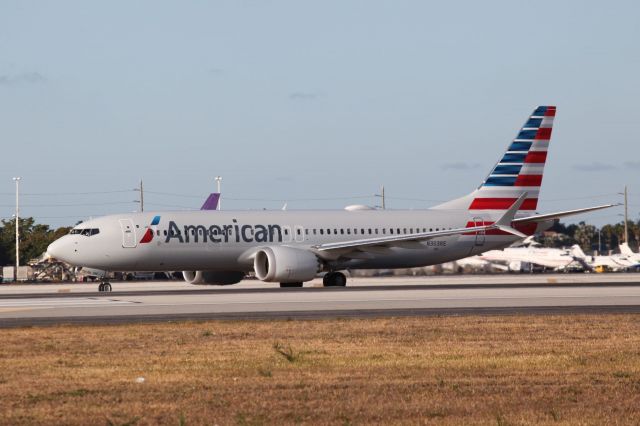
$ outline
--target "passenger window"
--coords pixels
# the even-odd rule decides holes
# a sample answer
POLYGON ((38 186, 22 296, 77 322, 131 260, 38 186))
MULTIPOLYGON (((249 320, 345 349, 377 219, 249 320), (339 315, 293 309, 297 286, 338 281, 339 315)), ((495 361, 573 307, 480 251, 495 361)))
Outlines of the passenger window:
POLYGON ((403 231, 404 234, 407 234, 407 228, 404 228, 403 231))
POLYGON ((365 232, 364 228, 361 228, 361 234, 363 234, 364 236, 365 232))
POLYGON ((382 231, 383 234, 386 234, 386 228, 383 228, 382 231))
POLYGON ((167 236, 167 230, 164 230, 163 232, 164 236, 167 236))
POLYGON ((288 235, 288 229, 285 228, 284 230, 284 234, 287 235, 288 235))
POLYGON ((320 229, 320 234, 323 235, 324 235, 324 229, 320 229))
POLYGON ((394 232, 393 228, 390 228, 390 234, 394 234, 394 232))
POLYGON ((305 234, 308 235, 309 235, 309 229, 305 229, 305 234))
POLYGON ((338 230, 336 229, 334 229, 334 234, 337 235, 338 234, 338 230))
POLYGON ((340 234, 343 235, 344 235, 344 230, 342 227, 340 230, 340 234))
POLYGON ((300 229, 296 229, 296 231, 297 235, 301 235, 301 233, 300 229))
POLYGON ((160 236, 160 230, 156 230, 156 235, 159 236, 160 236))
POLYGON ((351 229, 349 228, 347 228, 347 234, 351 235, 349 234, 351 234, 351 229))
POLYGON ((331 234, 331 230, 329 229, 327 229, 327 234, 330 235, 331 234))
POLYGON ((375 234, 378 234, 378 228, 375 229, 375 234))
POLYGON ((315 229, 313 229, 313 234, 316 235, 317 235, 317 230, 315 229))

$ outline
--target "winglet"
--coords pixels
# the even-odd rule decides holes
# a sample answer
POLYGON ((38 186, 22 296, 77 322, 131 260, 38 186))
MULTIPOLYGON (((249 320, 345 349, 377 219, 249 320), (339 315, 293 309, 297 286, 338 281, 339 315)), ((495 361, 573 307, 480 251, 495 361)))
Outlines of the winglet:
POLYGON ((508 233, 512 234, 521 238, 525 238, 528 236, 522 233, 511 227, 511 224, 514 219, 516 214, 525 200, 529 192, 524 192, 500 218, 495 222, 493 226, 498 229, 508 233))

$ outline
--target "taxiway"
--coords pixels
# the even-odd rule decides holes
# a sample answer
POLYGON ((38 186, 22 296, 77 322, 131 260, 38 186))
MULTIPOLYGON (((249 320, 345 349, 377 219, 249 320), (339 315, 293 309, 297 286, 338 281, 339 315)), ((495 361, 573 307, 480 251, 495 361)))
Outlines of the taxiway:
POLYGON ((540 313, 640 312, 640 277, 636 274, 607 275, 521 276, 492 276, 389 278, 368 278, 352 279, 347 288, 321 288, 315 280, 308 288, 282 289, 256 281, 245 281, 235 286, 216 287, 210 286, 193 286, 179 282, 113 283, 114 292, 98 293, 93 284, 39 285, 0 286, 0 327, 46 324, 75 323, 117 323, 151 321, 219 319, 316 318, 384 316, 540 313))

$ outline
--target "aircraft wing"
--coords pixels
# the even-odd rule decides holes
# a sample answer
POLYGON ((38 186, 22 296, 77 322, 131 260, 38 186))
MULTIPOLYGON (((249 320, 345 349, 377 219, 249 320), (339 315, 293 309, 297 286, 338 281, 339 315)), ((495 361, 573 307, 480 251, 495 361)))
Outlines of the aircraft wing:
POLYGON ((420 242, 436 238, 491 230, 498 229, 522 238, 526 238, 526 236, 510 226, 517 211, 525 200, 527 194, 525 192, 495 223, 481 226, 470 227, 428 232, 409 234, 411 235, 392 235, 388 236, 348 241, 322 244, 311 247, 318 254, 334 252, 339 254, 353 250, 377 247, 383 248, 392 246, 408 248, 423 248, 420 242))
POLYGON ((521 218, 514 219, 512 222, 516 224, 534 222, 540 222, 548 220, 558 219, 563 217, 575 215, 584 213, 608 208, 620 205, 618 204, 606 204, 608 205, 603 205, 579 209, 565 211, 546 214, 530 216, 521 218))

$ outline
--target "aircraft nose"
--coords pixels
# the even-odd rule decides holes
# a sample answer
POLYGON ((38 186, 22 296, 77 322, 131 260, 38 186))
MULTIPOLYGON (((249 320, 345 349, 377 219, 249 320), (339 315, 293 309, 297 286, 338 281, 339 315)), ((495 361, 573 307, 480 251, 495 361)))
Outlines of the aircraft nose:
POLYGON ((47 249, 47 255, 61 261, 69 262, 70 257, 72 250, 71 246, 66 238, 64 237, 58 239, 49 245, 47 249))

